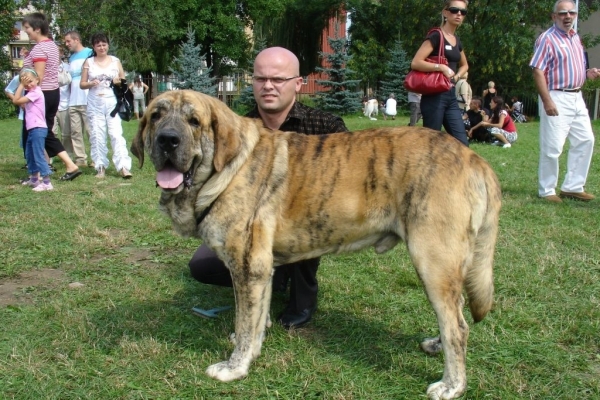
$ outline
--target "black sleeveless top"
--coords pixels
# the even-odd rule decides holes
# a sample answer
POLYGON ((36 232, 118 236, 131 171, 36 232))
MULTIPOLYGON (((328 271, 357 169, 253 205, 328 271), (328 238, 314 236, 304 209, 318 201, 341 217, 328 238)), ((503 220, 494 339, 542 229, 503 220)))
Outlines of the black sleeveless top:
MULTIPOLYGON (((456 73, 458 70, 461 57, 461 53, 463 49, 461 42, 458 36, 456 36, 456 46, 452 46, 444 37, 444 48, 442 54, 447 58, 448 62, 448 66, 456 73)), ((438 55, 440 39, 440 31, 435 31, 428 35, 426 39, 430 41, 434 49, 430 56, 436 56, 438 55)))

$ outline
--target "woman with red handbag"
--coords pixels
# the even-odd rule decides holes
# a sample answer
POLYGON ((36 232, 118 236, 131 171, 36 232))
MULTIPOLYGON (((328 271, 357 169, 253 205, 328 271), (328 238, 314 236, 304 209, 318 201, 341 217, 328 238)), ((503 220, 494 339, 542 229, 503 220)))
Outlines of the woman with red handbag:
POLYGON ((468 70, 468 64, 460 40, 455 34, 456 30, 462 23, 467 13, 468 0, 446 0, 442 15, 442 23, 440 28, 431 30, 411 62, 411 70, 440 75, 441 79, 450 79, 450 89, 434 94, 423 94, 421 101, 421 112, 423 120, 423 126, 437 130, 441 130, 442 124, 448 133, 468 147, 468 139, 462 119, 461 111, 456 100, 454 85, 468 70), (441 52, 440 57, 436 57, 441 52))

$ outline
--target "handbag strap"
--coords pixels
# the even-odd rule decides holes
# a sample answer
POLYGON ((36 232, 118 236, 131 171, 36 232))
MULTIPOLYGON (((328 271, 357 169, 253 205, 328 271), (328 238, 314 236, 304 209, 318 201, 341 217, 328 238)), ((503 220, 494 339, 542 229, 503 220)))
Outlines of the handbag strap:
POLYGON ((436 27, 429 30, 426 36, 430 36, 431 33, 437 31, 439 32, 440 39, 439 40, 438 57, 440 57, 440 58, 445 54, 444 49, 444 36, 442 31, 440 27, 436 27))

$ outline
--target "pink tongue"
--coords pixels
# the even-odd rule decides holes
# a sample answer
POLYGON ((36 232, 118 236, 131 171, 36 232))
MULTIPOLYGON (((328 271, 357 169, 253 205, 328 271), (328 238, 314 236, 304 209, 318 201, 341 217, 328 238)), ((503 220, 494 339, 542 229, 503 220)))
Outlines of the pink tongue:
POLYGON ((178 187, 183 181, 183 174, 175 169, 169 165, 162 170, 157 173, 156 181, 161 188, 168 189, 173 189, 178 187))

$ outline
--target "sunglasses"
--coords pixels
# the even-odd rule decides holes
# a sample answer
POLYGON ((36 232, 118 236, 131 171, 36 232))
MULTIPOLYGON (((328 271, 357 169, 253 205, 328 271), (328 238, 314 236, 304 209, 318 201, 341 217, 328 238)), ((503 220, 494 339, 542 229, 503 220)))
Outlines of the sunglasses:
POLYGON ((459 13, 463 16, 466 16, 467 14, 467 9, 463 9, 456 7, 450 7, 446 9, 452 14, 456 14, 459 13))
POLYGON ((567 15, 574 16, 575 16, 579 13, 575 10, 560 10, 562 11, 558 11, 556 14, 563 17, 567 15))

